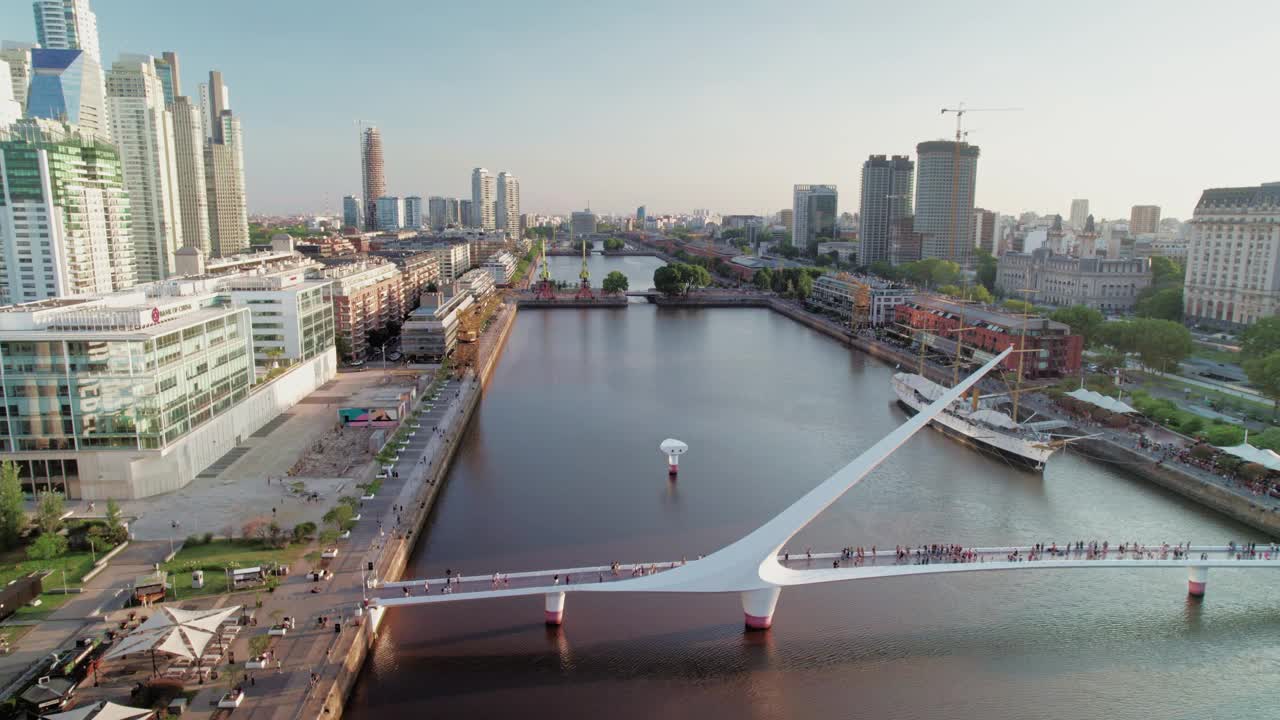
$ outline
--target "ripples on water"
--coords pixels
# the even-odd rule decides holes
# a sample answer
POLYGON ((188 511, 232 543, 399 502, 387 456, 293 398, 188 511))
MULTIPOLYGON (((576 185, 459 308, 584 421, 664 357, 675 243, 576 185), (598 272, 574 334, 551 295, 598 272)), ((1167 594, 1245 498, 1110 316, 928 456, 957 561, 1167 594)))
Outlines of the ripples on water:
MULTIPOLYGON (((541 625, 541 597, 393 611, 347 711, 355 718, 391 717, 826 718, 1273 718, 1280 661, 1280 607, 1271 573, 1214 569, 1204 602, 1187 599, 1185 572, 1169 570, 984 573, 786 589, 769 633, 744 634, 737 596, 568 596, 565 627, 550 631, 541 625)), ((887 387, 891 369, 763 310, 662 311, 647 305, 620 311, 533 311, 522 313, 414 559, 411 574, 438 573, 448 566, 478 573, 591 563, 689 558, 721 546, 762 522, 904 419, 887 387), (669 435, 690 443, 677 485, 668 485, 657 443, 669 435)), ((1055 456, 1042 477, 1015 470, 931 432, 923 432, 798 536, 791 547, 948 542, 1004 544, 1098 539, 1215 542, 1263 538, 1166 492, 1069 454, 1055 456)), ((652 272, 652 259, 626 258, 633 289, 652 272)), ((552 258, 557 276, 578 268, 573 258, 552 258)))

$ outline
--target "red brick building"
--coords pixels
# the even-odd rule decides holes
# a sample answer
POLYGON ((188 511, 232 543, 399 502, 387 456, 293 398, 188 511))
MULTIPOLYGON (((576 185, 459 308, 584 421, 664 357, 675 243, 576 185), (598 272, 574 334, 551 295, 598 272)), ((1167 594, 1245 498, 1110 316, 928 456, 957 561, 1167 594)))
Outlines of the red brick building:
MULTIPOLYGON (((977 362, 984 362, 1010 346, 1016 350, 1023 349, 1023 336, 1025 332, 1025 349, 1037 351, 1024 353, 1023 374, 1025 378, 1061 377, 1080 373, 1084 338, 1072 334, 1068 325, 1036 316, 1024 317, 975 304, 957 302, 937 296, 919 296, 896 307, 895 318, 905 334, 911 332, 907 328, 923 329, 930 345, 941 352, 954 353, 954 339, 963 321, 963 356, 977 362)), ((1002 361, 1001 368, 1015 372, 1019 365, 1019 353, 1015 352, 1002 361)))

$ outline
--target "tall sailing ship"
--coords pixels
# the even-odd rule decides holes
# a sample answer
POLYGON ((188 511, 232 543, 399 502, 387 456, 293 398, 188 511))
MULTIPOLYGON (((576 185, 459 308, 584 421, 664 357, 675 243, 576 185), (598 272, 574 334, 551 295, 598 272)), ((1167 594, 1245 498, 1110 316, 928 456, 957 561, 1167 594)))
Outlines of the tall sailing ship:
MULTIPOLYGON (((931 421, 932 426, 950 436, 983 451, 992 452, 1019 464, 1040 471, 1051 455, 1063 446, 1064 441, 1053 437, 1047 431, 1056 421, 1044 423, 1018 423, 988 398, 971 407, 964 399, 954 403, 931 421)), ((915 373, 897 372, 892 379, 892 386, 901 405, 914 415, 947 392, 947 388, 915 373)))

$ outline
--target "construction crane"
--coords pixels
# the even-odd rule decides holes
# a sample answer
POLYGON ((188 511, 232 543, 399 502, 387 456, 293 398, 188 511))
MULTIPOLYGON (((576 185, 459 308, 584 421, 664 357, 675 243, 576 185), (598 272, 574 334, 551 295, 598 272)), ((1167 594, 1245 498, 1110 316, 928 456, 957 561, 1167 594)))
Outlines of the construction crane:
POLYGON ((1022 108, 1013 107, 991 108, 969 108, 962 102, 955 108, 941 108, 941 114, 955 113, 956 119, 956 126, 955 143, 953 151, 953 164, 951 176, 951 215, 950 220, 948 258, 961 264, 958 260, 956 244, 957 237, 956 232, 958 224, 957 218, 959 197, 959 161, 961 144, 966 142, 968 133, 963 128, 963 120, 965 115, 972 112, 1002 112, 1021 111, 1022 108))

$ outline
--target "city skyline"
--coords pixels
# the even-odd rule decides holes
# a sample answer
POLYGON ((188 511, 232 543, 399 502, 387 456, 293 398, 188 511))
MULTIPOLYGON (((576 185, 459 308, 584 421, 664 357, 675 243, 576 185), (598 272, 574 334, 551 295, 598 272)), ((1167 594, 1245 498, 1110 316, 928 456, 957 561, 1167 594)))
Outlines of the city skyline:
MULTIPOLYGON (((398 7, 402 21, 389 26, 341 23, 342 4, 322 2, 299 14, 293 4, 232 3, 225 12, 196 18, 188 11, 155 14, 153 5, 127 0, 96 9, 105 66, 124 52, 178 51, 189 68, 219 67, 236 90, 236 113, 249 120, 245 158, 250 212, 337 212, 346 194, 361 194, 352 182, 359 160, 350 140, 360 119, 380 125, 387 150, 388 193, 465 197, 472 167, 510 167, 523 179, 522 205, 530 212, 564 212, 590 204, 597 212, 627 214, 642 202, 659 214, 712 206, 721 212, 774 212, 789 205, 794 184, 836 184, 847 198, 858 197, 861 163, 871 154, 909 154, 918 142, 953 137, 954 121, 937 113, 943 106, 1018 106, 1023 112, 969 116, 970 140, 984 148, 975 204, 1007 214, 1027 210, 1068 214, 1072 198, 1088 198, 1097 218, 1126 218, 1131 205, 1160 205, 1167 216, 1188 218, 1202 188, 1270 182, 1279 152, 1258 144, 1269 112, 1223 115, 1214 106, 1176 101, 1197 83, 1212 83, 1224 95, 1248 93, 1248 78, 1229 69, 1264 62, 1267 15, 1280 20, 1280 8, 1253 3, 1248 25, 1235 22, 1233 13, 1197 14, 1192 3, 1036 8, 1000 3, 981 13, 940 4, 906 10, 830 5, 815 22, 791 19, 766 4, 735 5, 730 17, 709 6, 689 12, 672 4, 633 10, 581 7, 568 14, 511 4, 479 23, 472 8, 398 7), (385 69, 422 66, 420 28, 443 25, 458 29, 429 41, 432 53, 417 101, 401 92, 378 93, 369 78, 396 78, 385 69), (501 68, 508 73, 500 106, 485 81, 501 68), (311 41, 287 50, 274 42, 285 29, 311 41), (329 49, 337 43, 365 48, 358 64, 329 49), (345 86, 365 89, 358 106, 334 91, 345 86), (1083 24, 1091 9, 1107 12, 1107 24, 1083 24), (885 55, 882 48, 906 43, 914 53, 885 55), (825 102, 822 114, 798 112, 819 97, 825 102), (583 87, 591 88, 592 103, 578 102, 583 87), (501 106, 522 108, 513 117, 496 109, 501 106), (1192 147, 1187 138, 1213 140, 1192 147)), ((30 3, 13 3, 0 10, 5 40, 35 40, 30 3)))

